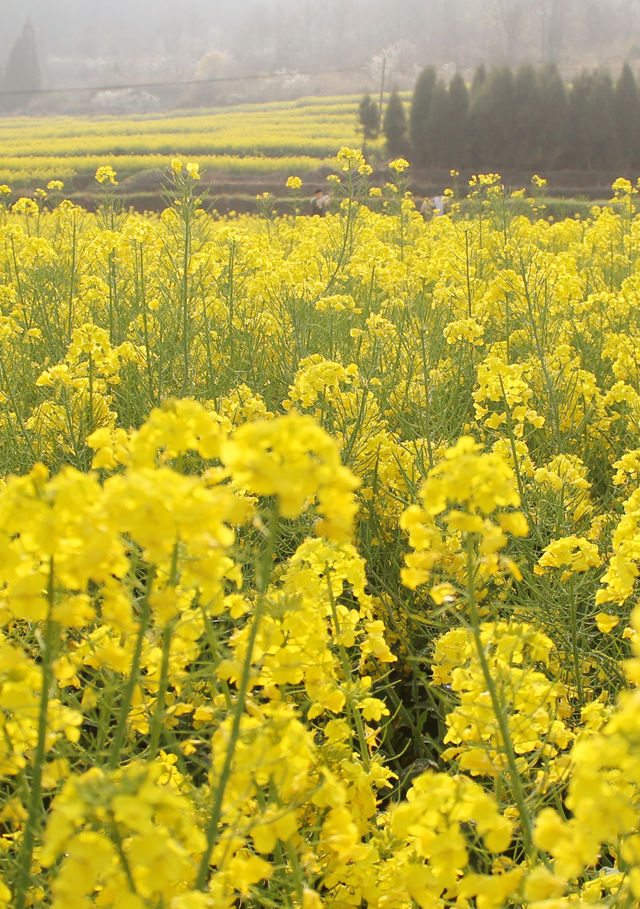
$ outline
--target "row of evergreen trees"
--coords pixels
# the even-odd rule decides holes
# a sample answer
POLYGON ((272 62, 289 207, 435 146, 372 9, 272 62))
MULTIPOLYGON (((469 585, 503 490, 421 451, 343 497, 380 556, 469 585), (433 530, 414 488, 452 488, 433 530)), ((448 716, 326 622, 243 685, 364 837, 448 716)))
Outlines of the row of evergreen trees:
POLYGON ((10 51, 4 71, 0 70, 0 108, 9 109, 20 106, 31 97, 27 93, 40 89, 42 84, 42 77, 34 30, 29 20, 27 20, 20 35, 16 39, 10 51))
MULTIPOLYGON (((385 110, 383 125, 389 155, 407 155, 416 166, 484 169, 583 169, 587 170, 640 169, 640 96, 633 72, 627 63, 616 81, 605 71, 584 71, 567 87, 556 67, 550 64, 539 68, 524 64, 515 71, 506 66, 478 67, 469 89, 459 73, 447 84, 438 78, 434 67, 426 67, 418 77, 413 94, 408 121, 398 92, 393 92, 385 110)), ((364 98, 359 118, 363 124, 364 98)))

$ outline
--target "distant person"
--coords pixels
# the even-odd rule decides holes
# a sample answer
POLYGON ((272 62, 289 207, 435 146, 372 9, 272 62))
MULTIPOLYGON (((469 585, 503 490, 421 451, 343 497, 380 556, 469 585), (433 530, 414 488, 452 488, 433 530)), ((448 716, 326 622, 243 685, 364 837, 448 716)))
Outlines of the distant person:
POLYGON ((443 195, 437 195, 432 198, 433 210, 433 216, 436 217, 444 215, 445 211, 445 199, 443 195))
POLYGON ((434 205, 433 200, 429 197, 425 197, 421 205, 420 210, 420 214, 423 216, 424 220, 429 221, 433 217, 434 213, 434 205))
POLYGON ((311 201, 311 215, 325 216, 330 199, 329 195, 318 187, 314 192, 314 195, 311 201))

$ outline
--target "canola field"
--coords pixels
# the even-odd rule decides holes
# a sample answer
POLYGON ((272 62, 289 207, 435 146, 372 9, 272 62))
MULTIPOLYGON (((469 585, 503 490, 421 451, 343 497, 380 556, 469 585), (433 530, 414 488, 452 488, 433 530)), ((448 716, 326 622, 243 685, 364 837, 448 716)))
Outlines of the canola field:
POLYGON ((0 183, 32 187, 56 178, 68 181, 77 176, 92 176, 98 166, 113 166, 122 178, 147 170, 168 167, 175 153, 196 157, 209 174, 266 175, 274 173, 304 173, 335 162, 335 149, 358 142, 357 111, 360 97, 346 95, 333 97, 310 97, 293 101, 238 105, 206 111, 196 110, 170 115, 164 114, 121 117, 7 117, 0 119, 0 183))
POLYGON ((97 171, 104 197, 95 216, 71 204, 23 198, 0 209, 0 539, 0 824, 0 905, 62 909, 203 909, 207 907, 541 909, 632 907, 640 902, 640 612, 636 604, 640 553, 640 222, 633 185, 617 180, 612 204, 583 220, 548 221, 538 205, 542 181, 507 198, 497 174, 474 178, 463 209, 451 191, 448 214, 425 223, 405 189, 406 161, 393 161, 376 213, 360 203, 370 169, 358 150, 341 149, 327 217, 213 219, 200 206, 198 165, 174 157, 170 173, 173 201, 160 215, 145 217, 118 208, 109 164, 97 171))

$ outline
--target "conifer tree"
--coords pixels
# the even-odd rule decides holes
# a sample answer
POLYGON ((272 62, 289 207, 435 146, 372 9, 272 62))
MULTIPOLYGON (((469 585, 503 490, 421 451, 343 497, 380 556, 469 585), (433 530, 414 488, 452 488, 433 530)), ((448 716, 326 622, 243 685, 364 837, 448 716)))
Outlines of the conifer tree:
POLYGON ((591 90, 591 74, 584 70, 575 79, 571 86, 569 97, 570 132, 569 153, 573 166, 579 169, 591 169, 593 165, 591 145, 589 139, 589 131, 588 118, 590 114, 589 98, 591 90))
POLYGON ((515 91, 513 73, 508 66, 493 67, 478 92, 472 107, 472 125, 475 143, 474 155, 479 167, 502 168, 513 164, 513 126, 515 111, 515 91))
POLYGON ((434 86, 432 95, 426 133, 425 148, 425 161, 426 165, 446 166, 449 149, 449 136, 448 132, 449 122, 449 99, 447 86, 439 79, 434 86))
POLYGON ((600 169, 610 169, 618 166, 620 157, 615 118, 615 111, 614 86, 610 73, 604 69, 594 73, 591 81, 589 97, 589 109, 590 113, 589 128, 589 134, 592 151, 593 166, 600 169))
POLYGON ((380 123, 379 122, 379 112, 378 107, 371 97, 369 93, 366 93, 361 100, 359 107, 359 121, 363 136, 363 145, 368 140, 375 139, 379 132, 380 123))
MULTIPOLYGON (((8 92, 16 92, 20 93, 39 90, 42 84, 42 78, 34 31, 31 22, 27 19, 20 35, 15 41, 9 54, 4 77, 4 90, 8 92)), ((6 103, 8 107, 17 107, 25 100, 25 96, 21 94, 7 96, 6 103)))
POLYGON ((448 107, 445 127, 446 133, 446 165, 450 168, 459 168, 464 166, 468 163, 470 146, 469 123, 469 92, 461 73, 456 73, 452 78, 449 84, 448 95, 448 107))
POLYGON ((470 104, 474 104, 487 78, 487 72, 484 64, 480 64, 474 72, 470 92, 470 104))
POLYGON ((414 89, 410 113, 409 134, 411 147, 412 159, 417 166, 426 166, 428 158, 428 122, 433 94, 436 83, 436 73, 434 67, 426 67, 419 75, 414 89))
POLYGON ((640 102, 635 77, 628 63, 625 64, 615 86, 614 111, 617 139, 619 150, 619 159, 621 166, 628 169, 637 167, 640 160, 640 102))
POLYGON ((410 132, 413 159, 418 166, 436 165, 450 168, 471 165, 476 169, 501 169, 512 166, 527 170, 566 167, 609 170, 622 166, 628 170, 640 166, 640 89, 627 63, 615 85, 607 71, 582 71, 568 91, 554 63, 536 69, 530 65, 521 65, 515 75, 508 66, 493 67, 487 74, 481 65, 476 70, 470 92, 459 73, 453 77, 448 88, 438 79, 432 66, 423 70, 416 84, 411 111, 410 132))
POLYGON ((540 102, 540 120, 541 128, 544 132, 543 150, 546 167, 551 168, 569 165, 569 103, 566 87, 555 64, 547 64, 538 71, 539 98, 540 102))
POLYGON ((589 72, 583 71, 577 78, 572 87, 570 97, 572 156, 578 166, 587 169, 606 169, 616 166, 618 154, 614 113, 614 91, 610 74, 601 71, 589 72))
POLYGON ((541 103, 538 73, 533 66, 527 64, 519 67, 515 74, 514 85, 515 98, 513 132, 514 159, 519 168, 536 169, 546 162, 546 131, 541 112, 541 103))
POLYGON ((407 122, 403 103, 396 89, 393 89, 387 104, 383 121, 383 129, 385 137, 387 153, 392 157, 406 156, 409 152, 408 147, 407 122))

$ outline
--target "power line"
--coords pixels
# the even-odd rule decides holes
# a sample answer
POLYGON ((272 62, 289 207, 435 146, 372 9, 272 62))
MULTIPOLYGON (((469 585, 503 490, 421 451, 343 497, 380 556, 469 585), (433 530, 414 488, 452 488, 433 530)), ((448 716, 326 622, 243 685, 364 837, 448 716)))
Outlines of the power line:
POLYGON ((281 78, 290 77, 363 72, 367 66, 332 69, 320 69, 304 71, 280 71, 203 79, 197 79, 178 81, 145 82, 108 85, 35 89, 0 90, 0 96, 31 95, 41 95, 63 93, 94 93, 108 91, 121 91, 127 89, 145 89, 182 87, 234 82, 281 78))

